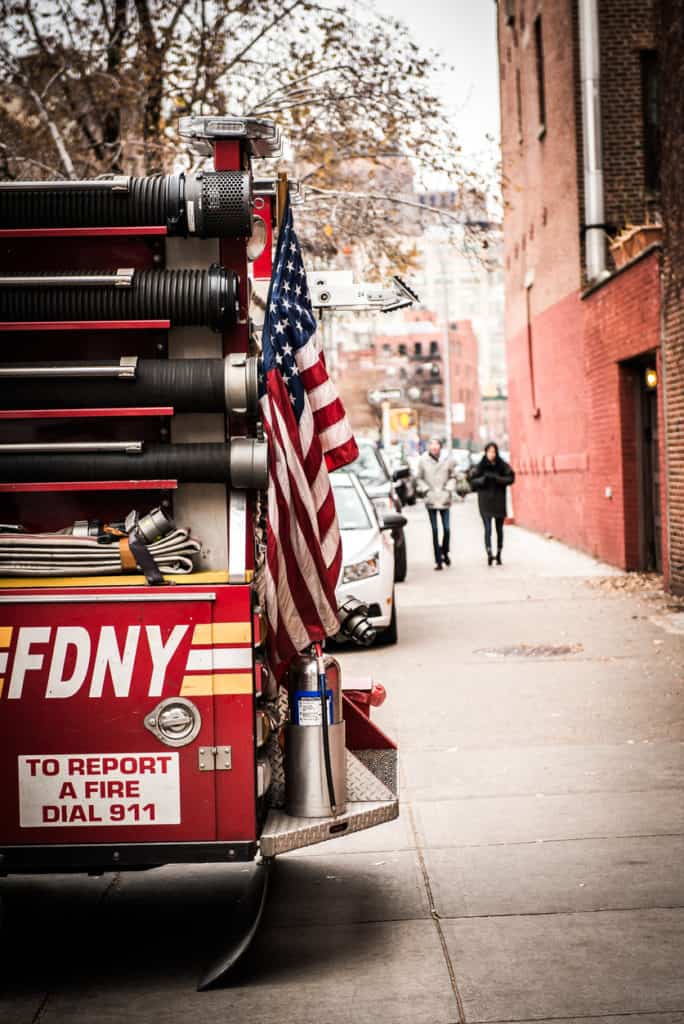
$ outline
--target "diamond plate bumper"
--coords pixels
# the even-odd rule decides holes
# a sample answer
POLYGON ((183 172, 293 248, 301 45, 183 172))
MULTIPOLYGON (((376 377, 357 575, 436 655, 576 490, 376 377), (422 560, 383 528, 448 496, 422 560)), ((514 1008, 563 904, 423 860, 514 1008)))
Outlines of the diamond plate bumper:
POLYGON ((260 840, 261 853, 266 858, 372 827, 394 819, 399 815, 399 802, 393 790, 388 787, 387 782, 396 783, 396 764, 397 754, 396 750, 351 752, 346 750, 347 810, 338 816, 319 819, 290 817, 283 810, 274 808, 269 811, 260 840))
POLYGON ((348 802, 346 812, 335 818, 315 819, 293 818, 278 810, 270 810, 260 840, 261 852, 264 857, 269 857, 319 843, 381 824, 396 818, 399 813, 399 801, 395 798, 382 802, 348 802))

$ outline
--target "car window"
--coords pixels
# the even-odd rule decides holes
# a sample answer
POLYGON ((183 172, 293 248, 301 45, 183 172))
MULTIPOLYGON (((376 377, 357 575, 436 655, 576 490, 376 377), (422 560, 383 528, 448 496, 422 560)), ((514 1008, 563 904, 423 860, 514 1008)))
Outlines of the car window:
POLYGON ((371 527, 371 523, 361 498, 354 486, 334 486, 333 490, 340 529, 345 530, 367 529, 371 527))
POLYGON ((382 484, 388 480, 389 475, 376 450, 370 445, 359 445, 359 457, 347 468, 357 476, 364 484, 382 484))

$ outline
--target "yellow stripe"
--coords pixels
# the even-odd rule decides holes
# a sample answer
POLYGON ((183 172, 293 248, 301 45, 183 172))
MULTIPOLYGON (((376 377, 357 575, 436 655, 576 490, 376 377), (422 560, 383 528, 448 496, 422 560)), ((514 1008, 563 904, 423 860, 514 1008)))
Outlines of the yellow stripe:
POLYGON ((0 627, 0 648, 7 648, 10 646, 13 628, 14 627, 8 626, 0 627))
POLYGON ((231 673, 227 674, 214 674, 214 693, 218 695, 249 694, 253 692, 253 678, 251 673, 231 673))
POLYGON ((192 645, 207 645, 220 643, 235 644, 250 644, 251 638, 251 622, 219 622, 211 624, 199 624, 194 627, 192 645))
POLYGON ((183 678, 180 695, 184 697, 199 696, 249 694, 253 691, 253 681, 251 673, 220 673, 212 675, 188 675, 183 678))
POLYGON ((5 679, 4 678, 0 678, 0 698, 2 695, 5 679))
MULTIPOLYGON (((0 578, 0 589, 57 588, 86 587, 114 587, 147 585, 143 575, 110 575, 108 576, 92 576, 55 578, 51 577, 17 578, 0 578)), ((164 580, 171 582, 190 586, 197 585, 227 584, 229 580, 227 571, 206 571, 186 575, 178 574, 165 575, 164 580)))
POLYGON ((193 645, 207 645, 211 644, 211 623, 205 623, 201 624, 197 624, 194 628, 192 642, 193 645))

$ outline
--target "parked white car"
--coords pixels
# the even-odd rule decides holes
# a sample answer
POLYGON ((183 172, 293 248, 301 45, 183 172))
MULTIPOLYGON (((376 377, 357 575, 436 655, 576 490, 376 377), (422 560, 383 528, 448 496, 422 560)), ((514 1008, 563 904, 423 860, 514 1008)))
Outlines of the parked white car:
POLYGON ((394 587, 394 543, 392 532, 404 518, 393 512, 380 520, 372 502, 355 474, 342 470, 334 472, 331 477, 343 547, 343 566, 336 593, 339 604, 351 595, 369 606, 369 620, 377 630, 381 642, 394 643, 398 640, 394 587))

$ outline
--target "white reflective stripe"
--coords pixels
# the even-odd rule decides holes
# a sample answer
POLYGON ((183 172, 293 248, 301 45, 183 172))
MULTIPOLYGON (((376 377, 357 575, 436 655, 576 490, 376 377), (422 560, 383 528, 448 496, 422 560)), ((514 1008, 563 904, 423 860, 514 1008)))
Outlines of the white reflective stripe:
POLYGON ((0 655, 0 672, 5 672, 7 668, 8 660, 8 652, 2 652, 0 655))
POLYGON ((250 669, 252 665, 252 651, 250 647, 241 648, 219 648, 191 649, 187 662, 186 671, 196 671, 218 669, 250 669))

